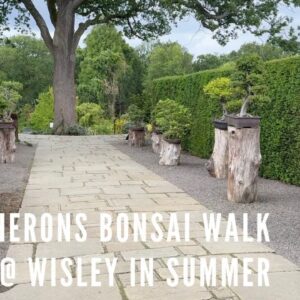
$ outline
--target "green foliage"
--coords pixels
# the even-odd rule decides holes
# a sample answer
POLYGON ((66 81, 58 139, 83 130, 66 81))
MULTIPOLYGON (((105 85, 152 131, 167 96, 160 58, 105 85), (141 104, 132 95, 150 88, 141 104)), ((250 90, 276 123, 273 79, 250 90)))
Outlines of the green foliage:
POLYGON ((3 81, 0 85, 0 115, 3 119, 8 121, 11 120, 11 115, 16 109, 18 101, 21 99, 20 91, 21 92, 23 87, 21 83, 12 81, 3 81))
POLYGON ((192 72, 192 55, 187 52, 180 44, 173 42, 169 42, 162 44, 158 44, 154 47, 149 56, 149 60, 146 80, 151 80, 162 77, 166 76, 187 74, 192 72))
POLYGON ((191 124, 191 115, 189 109, 173 100, 167 99, 165 100, 160 100, 155 107, 153 114, 155 122, 163 132, 166 138, 175 139, 183 139, 188 132, 190 128, 191 124))
POLYGON ((78 136, 86 135, 87 133, 87 129, 84 127, 77 124, 69 127, 68 127, 67 131, 64 133, 65 135, 78 136))
POLYGON ((129 120, 132 125, 139 127, 143 125, 144 115, 144 111, 137 106, 138 105, 132 104, 128 107, 128 112, 127 110, 129 120))
POLYGON ((232 76, 233 83, 232 84, 235 90, 236 96, 242 100, 242 106, 239 115, 242 116, 246 116, 247 114, 249 104, 250 104, 256 101, 261 101, 266 100, 265 94, 267 87, 264 83, 264 64, 261 58, 257 55, 253 54, 254 55, 247 55, 240 58, 237 62, 235 71, 232 76))
POLYGON ((211 81, 206 85, 205 85, 203 89, 206 94, 210 96, 212 100, 214 100, 218 101, 221 105, 223 109, 223 117, 227 112, 226 108, 226 104, 230 99, 231 101, 234 91, 232 85, 231 79, 227 77, 220 77, 211 81))
POLYGON ((99 124, 103 116, 103 111, 100 105, 93 103, 83 103, 76 107, 77 112, 79 125, 83 126, 84 127, 90 127, 99 124))
MULTIPOLYGON (((293 184, 300 185, 300 95, 300 57, 293 57, 284 59, 272 61, 265 64, 265 74, 264 72, 265 85, 268 86, 267 95, 271 101, 260 101, 253 103, 250 108, 251 114, 261 116, 261 140, 262 164, 260 170, 260 174, 267 178, 278 179, 293 184)), ((211 100, 204 94, 203 87, 210 81, 215 78, 226 76, 230 76, 233 71, 226 71, 212 70, 183 76, 171 77, 155 80, 153 84, 152 95, 152 100, 153 106, 160 99, 171 97, 177 101, 189 107, 193 117, 190 134, 186 143, 185 148, 194 154, 204 158, 209 158, 213 148, 214 133, 211 120, 221 113, 219 105, 211 100)))
POLYGON ((43 41, 29 36, 15 36, 5 40, 0 46, 0 60, 1 72, 4 80, 21 82, 23 85, 23 89, 21 92, 22 98, 18 106, 20 109, 27 103, 33 106, 39 94, 47 89, 52 83, 53 64, 51 54, 45 46, 43 41))
POLYGON ((113 134, 114 130, 113 129, 113 122, 109 119, 101 119, 99 123, 90 127, 89 129, 89 133, 93 135, 102 135, 113 134))
POLYGON ((39 95, 38 102, 33 113, 31 114, 30 121, 30 125, 34 130, 38 132, 47 133, 51 132, 51 129, 49 127, 50 123, 53 122, 54 116, 54 100, 53 89, 49 88, 48 92, 44 92, 39 95))
POLYGON ((127 44, 120 33, 112 26, 96 26, 88 36, 86 40, 87 47, 83 50, 79 52, 80 58, 80 72, 77 80, 78 84, 77 92, 79 96, 80 102, 93 102, 102 105, 106 115, 108 115, 112 118, 118 113, 122 113, 129 104, 134 96, 141 93, 142 89, 142 82, 144 70, 140 59, 136 51, 127 44))

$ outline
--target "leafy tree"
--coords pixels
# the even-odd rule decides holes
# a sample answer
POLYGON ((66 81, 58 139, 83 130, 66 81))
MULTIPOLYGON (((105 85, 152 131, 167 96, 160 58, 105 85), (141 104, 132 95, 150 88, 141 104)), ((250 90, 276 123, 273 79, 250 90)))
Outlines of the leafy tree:
POLYGON ((186 74, 192 72, 192 62, 193 56, 186 51, 179 43, 169 42, 164 44, 157 44, 152 51, 149 56, 149 61, 147 73, 147 80, 149 81, 161 77, 172 75, 179 75, 186 74))
POLYGON ((53 122, 54 114, 54 100, 53 89, 49 88, 48 92, 44 92, 39 95, 38 102, 33 113, 31 114, 30 121, 30 126, 35 130, 41 132, 46 133, 50 132, 50 123, 53 122))
POLYGON ((187 15, 194 15, 202 26, 215 32, 215 37, 222 44, 226 43, 229 38, 236 36, 237 30, 248 30, 256 34, 262 34, 269 32, 275 36, 287 23, 287 18, 278 17, 278 7, 282 4, 299 6, 299 0, 247 1, 236 0, 230 1, 218 0, 207 3, 207 1, 183 0, 172 1, 168 0, 152 0, 136 1, 118 0, 114 1, 78 0, 63 1, 59 0, 45 0, 54 30, 53 38, 43 17, 34 4, 33 0, 8 0, 0 2, 0 22, 2 30, 10 28, 7 24, 9 15, 17 12, 16 23, 17 27, 21 27, 24 23, 28 25, 30 20, 29 15, 33 17, 41 32, 42 37, 54 58, 54 86, 55 108, 55 133, 60 133, 76 123, 76 115, 75 108, 76 104, 75 85, 75 52, 82 35, 90 26, 98 24, 112 24, 120 26, 128 37, 137 36, 143 39, 154 37, 167 33, 170 29, 169 23, 187 15), (75 29, 76 17, 83 19, 75 29))
POLYGON ((218 68, 229 60, 226 55, 206 54, 202 55, 199 55, 193 64, 193 70, 196 72, 211 69, 218 68))
POLYGON ((21 91, 23 87, 21 83, 12 81, 3 81, 0 85, 0 117, 1 117, 5 120, 10 121, 11 119, 11 115, 16 109, 18 101, 23 97, 20 94, 21 91))
POLYGON ((88 102, 101 103, 107 112, 111 117, 115 117, 116 113, 121 113, 130 101, 130 98, 142 92, 142 86, 143 68, 140 60, 135 50, 127 45, 122 36, 113 26, 98 26, 89 34, 86 40, 87 47, 84 50, 83 58, 80 71, 78 88, 79 98, 81 102, 88 102))
POLYGON ((40 40, 27 36, 16 36, 4 40, 0 45, 0 68, 4 78, 4 80, 15 81, 22 83, 23 89, 21 92, 22 98, 19 104, 20 107, 27 103, 31 105, 34 105, 39 93, 45 90, 52 82, 53 62, 49 51, 45 46, 42 40, 40 40))

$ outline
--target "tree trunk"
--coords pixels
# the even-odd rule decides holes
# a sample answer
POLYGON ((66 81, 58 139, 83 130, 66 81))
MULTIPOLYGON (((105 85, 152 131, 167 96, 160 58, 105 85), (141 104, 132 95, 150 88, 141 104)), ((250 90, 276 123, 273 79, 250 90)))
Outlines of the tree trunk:
POLYGON ((208 171, 211 176, 218 178, 226 178, 228 173, 228 131, 215 128, 215 140, 213 153, 211 157, 206 166, 208 171))
POLYGON ((160 154, 161 150, 162 138, 162 134, 158 134, 155 132, 153 132, 151 136, 152 144, 152 148, 154 153, 159 154, 160 154))
POLYGON ((66 132, 68 128, 76 124, 76 102, 75 79, 75 55, 74 34, 74 16, 73 12, 63 8, 58 15, 54 37, 53 39, 54 49, 53 53, 54 57, 54 78, 53 82, 54 96, 55 101, 54 106, 55 117, 54 122, 54 132, 57 134, 62 134, 66 132))
POLYGON ((228 171, 228 188, 227 192, 229 201, 245 203, 250 203, 256 201, 257 197, 257 181, 259 168, 261 160, 260 147, 260 128, 245 128, 239 129, 229 126, 228 129, 229 140, 228 171))
POLYGON ((0 129, 0 163, 10 163, 14 162, 15 156, 16 145, 15 142, 15 128, 13 127, 14 128, 0 129))
POLYGON ((159 163, 161 165, 174 166, 179 164, 180 162, 181 148, 181 144, 170 143, 162 139, 161 144, 160 160, 159 163))
POLYGON ((129 145, 132 146, 141 147, 145 145, 145 131, 139 130, 130 129, 129 132, 129 139, 128 137, 129 145))

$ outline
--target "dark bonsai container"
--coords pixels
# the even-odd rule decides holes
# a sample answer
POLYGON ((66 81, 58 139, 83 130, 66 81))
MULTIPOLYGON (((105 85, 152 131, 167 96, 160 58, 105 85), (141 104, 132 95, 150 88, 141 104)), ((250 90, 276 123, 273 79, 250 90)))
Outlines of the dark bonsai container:
POLYGON ((143 127, 137 127, 133 126, 129 128, 130 130, 135 131, 145 131, 145 128, 143 127))
POLYGON ((181 140, 179 139, 170 139, 172 138, 163 137, 164 141, 165 141, 171 144, 181 144, 181 140))
POLYGON ((13 129, 15 128, 13 124, 13 122, 10 122, 0 121, 0 129, 13 129))
POLYGON ((214 120, 213 123, 215 128, 222 130, 227 131, 228 125, 226 120, 214 120))
POLYGON ((227 115, 226 118, 226 120, 228 124, 228 126, 232 126, 239 129, 244 128, 255 128, 259 127, 260 121, 260 117, 241 117, 233 115, 227 115))

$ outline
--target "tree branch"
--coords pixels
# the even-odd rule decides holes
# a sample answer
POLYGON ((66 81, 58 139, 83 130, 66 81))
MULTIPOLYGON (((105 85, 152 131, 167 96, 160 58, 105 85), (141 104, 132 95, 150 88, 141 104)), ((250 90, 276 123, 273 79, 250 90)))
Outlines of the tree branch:
POLYGON ((51 21, 54 27, 56 26, 57 15, 56 2, 55 0, 47 0, 48 11, 49 11, 51 21))
POLYGON ((76 9, 84 2, 87 0, 73 0, 73 8, 76 9))
POLYGON ((34 5, 31 0, 21 0, 21 1, 30 13, 34 19, 41 32, 41 35, 46 45, 50 51, 52 54, 53 52, 53 40, 49 32, 49 30, 47 26, 45 21, 42 16, 39 12, 34 5))

